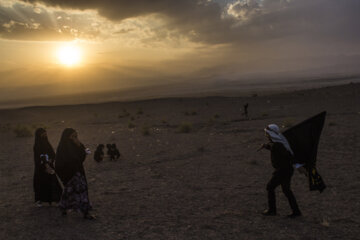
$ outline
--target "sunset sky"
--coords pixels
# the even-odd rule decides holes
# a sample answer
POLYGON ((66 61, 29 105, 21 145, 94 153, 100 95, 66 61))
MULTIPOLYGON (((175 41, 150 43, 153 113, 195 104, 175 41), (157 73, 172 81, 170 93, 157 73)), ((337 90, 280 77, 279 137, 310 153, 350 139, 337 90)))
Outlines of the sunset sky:
POLYGON ((270 81, 280 76, 288 78, 322 76, 334 74, 357 74, 360 61, 360 0, 180 0, 97 0, 0 0, 0 101, 69 94, 177 84, 193 87, 194 91, 203 84, 218 86, 229 81, 250 81, 254 79, 264 79, 270 81))

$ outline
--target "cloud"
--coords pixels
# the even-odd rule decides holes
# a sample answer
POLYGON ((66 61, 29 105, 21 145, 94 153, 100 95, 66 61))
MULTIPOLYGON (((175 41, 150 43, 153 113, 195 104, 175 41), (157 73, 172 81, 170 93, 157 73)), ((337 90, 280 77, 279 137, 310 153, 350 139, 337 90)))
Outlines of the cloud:
POLYGON ((180 1, 170 0, 154 0, 150 1, 146 0, 129 1, 121 0, 94 1, 92 0, 86 1, 82 0, 72 1, 48 1, 24 0, 23 2, 31 3, 35 6, 40 3, 49 6, 56 7, 61 9, 96 10, 98 14, 116 23, 118 23, 126 19, 139 17, 150 16, 160 18, 167 23, 163 30, 153 29, 162 33, 165 31, 174 33, 175 29, 177 33, 186 36, 190 39, 196 41, 200 41, 216 43, 221 43, 225 41, 219 32, 227 35, 232 32, 230 30, 232 19, 222 19, 222 7, 216 2, 205 0, 184 0, 180 1))
POLYGON ((246 24, 239 27, 238 31, 248 36, 266 39, 279 38, 283 38, 295 36, 309 38, 315 41, 320 40, 324 41, 333 40, 340 41, 359 40, 360 34, 357 24, 360 20, 360 16, 358 13, 360 10, 360 2, 355 0, 342 1, 330 0, 289 0, 287 1, 273 0, 260 1, 261 5, 255 6, 256 14, 253 14, 246 24))
POLYGON ((43 6, 39 6, 21 3, 22 2, 7 2, 9 3, 0 5, 0 37, 5 39, 18 40, 52 41, 59 41, 72 40, 78 38, 94 38, 100 33, 100 29, 88 23, 96 21, 90 13, 81 13, 67 12, 60 10, 49 9, 43 6))
POLYGON ((152 16, 161 18, 165 23, 162 30, 158 29, 159 34, 167 33, 185 36, 192 41, 212 44, 231 43, 245 43, 255 40, 259 42, 296 35, 303 37, 319 39, 333 38, 345 41, 359 39, 360 35, 357 25, 360 19, 360 2, 356 0, 339 1, 335 0, 237 0, 231 1, 209 0, 135 0, 131 1, 123 0, 108 0, 104 1, 86 0, 69 1, 65 0, 23 0, 24 2, 45 4, 49 6, 58 7, 63 9, 96 10, 98 14, 114 22, 120 22, 126 19, 142 16, 152 16))

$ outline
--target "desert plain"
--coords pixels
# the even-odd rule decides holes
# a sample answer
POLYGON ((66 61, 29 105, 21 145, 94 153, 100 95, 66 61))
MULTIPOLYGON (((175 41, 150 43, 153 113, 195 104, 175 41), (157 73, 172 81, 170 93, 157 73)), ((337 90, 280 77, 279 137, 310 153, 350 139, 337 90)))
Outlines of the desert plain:
POLYGON ((273 93, 226 97, 204 97, 152 99, 139 101, 73 105, 30 107, 0 110, 0 239, 47 239, 51 240, 70 239, 227 239, 360 239, 360 83, 351 83, 342 85, 273 93), (116 143, 122 157, 116 161, 95 162, 92 154, 87 157, 85 164, 90 197, 97 219, 93 221, 85 220, 76 212, 63 217, 56 206, 35 207, 32 184, 33 172, 33 133, 37 127, 46 127, 50 142, 56 150, 63 128, 70 127, 77 129, 81 141, 94 152, 97 144, 116 143), (292 181, 292 188, 304 216, 291 220, 285 217, 291 212, 281 188, 277 189, 278 216, 265 217, 260 214, 266 207, 266 184, 272 173, 269 152, 265 150, 257 152, 257 148, 266 141, 263 129, 267 124, 276 123, 284 130, 322 111, 328 111, 318 150, 317 167, 327 186, 323 193, 309 191, 308 182, 305 176, 295 171, 292 181), (244 115, 243 106, 249 102, 248 117, 244 115))

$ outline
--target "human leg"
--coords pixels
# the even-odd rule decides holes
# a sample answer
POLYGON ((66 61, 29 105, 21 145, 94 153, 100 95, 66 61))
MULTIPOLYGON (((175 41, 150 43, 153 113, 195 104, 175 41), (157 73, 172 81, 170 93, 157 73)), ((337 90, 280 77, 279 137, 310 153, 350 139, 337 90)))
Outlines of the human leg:
POLYGON ((292 210, 292 214, 288 216, 291 217, 301 216, 301 211, 300 211, 295 197, 291 189, 291 181, 292 173, 291 175, 285 178, 281 184, 282 190, 284 194, 287 198, 289 202, 289 204, 292 210))

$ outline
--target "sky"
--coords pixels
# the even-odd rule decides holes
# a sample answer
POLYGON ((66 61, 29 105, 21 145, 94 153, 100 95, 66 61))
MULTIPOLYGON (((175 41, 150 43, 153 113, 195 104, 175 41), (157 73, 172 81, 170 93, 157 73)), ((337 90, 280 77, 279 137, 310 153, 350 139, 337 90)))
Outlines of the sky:
POLYGON ((170 85, 184 86, 196 92, 205 86, 220 87, 230 82, 273 81, 284 78, 288 81, 318 77, 359 74, 358 66, 360 62, 360 0, 160 0, 101 0, 0 0, 0 101, 5 101, 72 94, 78 94, 142 88, 146 87, 153 88, 170 85), (79 60, 74 64, 64 63, 59 55, 72 58, 77 51, 79 60), (64 48, 72 48, 65 52, 64 48))

